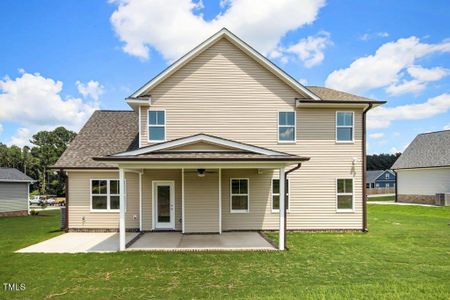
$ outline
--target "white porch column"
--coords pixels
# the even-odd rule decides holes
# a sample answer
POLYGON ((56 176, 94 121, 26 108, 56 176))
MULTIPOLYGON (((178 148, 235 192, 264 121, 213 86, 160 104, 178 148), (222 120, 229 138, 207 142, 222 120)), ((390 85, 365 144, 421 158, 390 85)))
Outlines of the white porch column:
POLYGON ((219 234, 223 233, 222 232, 222 185, 221 181, 222 177, 221 168, 219 168, 218 172, 218 176, 219 180, 218 185, 219 194, 218 198, 219 204, 219 234))
POLYGON ((125 193, 124 170, 121 168, 119 168, 119 178, 120 200, 120 212, 119 229, 120 249, 121 251, 125 250, 126 245, 125 228, 125 193))
POLYGON ((279 171, 279 225, 279 250, 285 250, 285 230, 284 232, 285 224, 285 220, 286 222, 285 215, 286 211, 285 210, 285 185, 286 187, 285 178, 285 172, 284 168, 280 168, 279 171))
POLYGON ((185 201, 184 196, 185 192, 184 185, 184 168, 182 168, 181 171, 182 174, 181 175, 182 178, 181 179, 182 183, 181 181, 182 188, 181 186, 182 192, 181 196, 182 204, 182 233, 186 232, 185 231, 185 207, 184 203, 185 201))

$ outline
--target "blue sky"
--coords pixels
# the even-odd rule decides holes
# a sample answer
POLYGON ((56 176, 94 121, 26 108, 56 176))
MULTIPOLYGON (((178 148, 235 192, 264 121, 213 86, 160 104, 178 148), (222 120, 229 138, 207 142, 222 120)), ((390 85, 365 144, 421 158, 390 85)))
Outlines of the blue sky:
POLYGON ((446 1, 312 1, 277 0, 257 1, 242 0, 226 1, 195 1, 183 0, 161 1, 46 1, 41 0, 19 1, 7 0, 0 2, 0 139, 2 143, 24 145, 35 131, 62 125, 77 131, 95 109, 128 109, 124 99, 178 57, 217 30, 225 26, 254 46, 295 78, 309 85, 324 85, 373 98, 390 101, 385 107, 369 114, 369 153, 401 151, 419 133, 450 128, 450 4, 446 1))

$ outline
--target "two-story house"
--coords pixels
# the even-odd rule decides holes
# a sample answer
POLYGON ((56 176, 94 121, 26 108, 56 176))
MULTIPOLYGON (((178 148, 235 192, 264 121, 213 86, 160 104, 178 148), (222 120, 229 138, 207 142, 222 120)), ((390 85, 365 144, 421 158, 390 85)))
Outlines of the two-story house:
POLYGON ((394 188, 396 183, 396 177, 395 173, 391 170, 372 170, 366 172, 366 188, 370 189, 379 188, 394 188))
POLYGON ((369 109, 385 102, 370 99, 322 87, 305 87, 243 41, 226 29, 222 29, 167 68, 125 100, 133 111, 96 111, 69 146, 54 167, 66 171, 68 199, 67 228, 74 231, 105 230, 118 230, 120 234, 120 249, 125 249, 125 234, 126 230, 147 231, 173 230, 183 233, 221 233, 226 231, 261 230, 279 230, 279 248, 284 250, 285 226, 290 230, 367 230, 365 194, 365 132, 366 114, 369 109))

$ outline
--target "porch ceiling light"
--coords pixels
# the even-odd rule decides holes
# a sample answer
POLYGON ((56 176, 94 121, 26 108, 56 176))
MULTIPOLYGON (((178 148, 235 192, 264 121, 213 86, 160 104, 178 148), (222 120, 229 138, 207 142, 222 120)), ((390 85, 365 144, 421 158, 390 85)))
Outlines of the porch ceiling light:
POLYGON ((205 175, 205 171, 207 170, 203 169, 197 169, 197 173, 198 177, 204 177, 205 175))

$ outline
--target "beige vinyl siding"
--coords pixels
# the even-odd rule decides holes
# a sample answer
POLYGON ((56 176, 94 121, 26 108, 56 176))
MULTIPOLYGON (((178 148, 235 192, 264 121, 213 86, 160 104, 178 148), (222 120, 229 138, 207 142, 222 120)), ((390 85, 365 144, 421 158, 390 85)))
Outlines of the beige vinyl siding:
POLYGON ((152 209, 152 204, 153 190, 152 192, 153 181, 174 181, 175 197, 175 229, 181 232, 181 218, 182 214, 181 199, 181 169, 173 169, 171 170, 144 170, 142 182, 143 198, 143 229, 148 231, 154 229, 152 223, 153 214, 152 209))
MULTIPOLYGON (((336 109, 328 108, 295 109, 295 98, 300 95, 252 59, 226 40, 221 40, 193 60, 151 91, 152 108, 166 110, 166 139, 170 140, 200 133, 204 133, 289 153, 311 157, 310 161, 303 163, 301 169, 290 174, 290 210, 287 223, 289 229, 362 229, 362 110, 343 109, 338 111, 354 111, 354 129, 355 143, 336 144, 336 109), (354 177, 354 212, 336 212, 336 178, 354 177), (296 111, 296 130, 297 140, 295 144, 278 144, 278 111, 296 111)), ((222 184, 223 230, 248 229, 278 229, 278 214, 271 212, 271 179, 278 176, 276 172, 267 170, 260 174, 255 170, 223 170, 222 184), (229 177, 250 178, 250 213, 230 214, 229 205, 229 177)), ((185 173, 186 232, 218 232, 218 217, 217 174, 208 174, 201 179, 193 173, 185 173)), ((181 231, 181 170, 145 170, 143 177, 143 225, 145 230, 152 230, 152 180, 175 180, 176 200, 176 229, 181 231)), ((84 213, 95 226, 118 225, 118 214, 92 215, 83 210, 75 215, 79 220, 84 213)), ((147 138, 148 127, 147 120, 148 106, 141 106, 141 146, 148 145, 147 138)), ((78 198, 84 199, 89 191, 89 186, 85 187, 86 192, 79 192, 78 198)), ((198 150, 198 144, 180 148, 184 150, 198 150)), ((127 215, 127 225, 135 221, 127 215)))
MULTIPOLYGON (((276 77, 226 40, 221 40, 148 93, 152 95, 152 107, 166 110, 166 139, 170 140, 200 133, 204 133, 289 153, 311 157, 310 161, 304 163, 301 169, 290 175, 291 181, 291 210, 288 216, 288 229, 362 229, 362 109, 306 108, 296 109, 294 98, 301 96, 276 77), (336 213, 336 178, 354 176, 354 195, 355 211, 350 213, 336 213), (278 144, 278 111, 296 111, 296 130, 297 140, 295 144, 278 144), (336 144, 336 111, 354 111, 354 129, 355 143, 336 144), (354 158, 358 158, 355 165, 351 164, 354 158)), ((271 212, 271 194, 260 192, 271 188, 270 178, 253 174, 250 180, 250 214, 227 216, 229 210, 228 181, 223 179, 224 230, 231 229, 258 229, 259 222, 266 229, 275 229, 278 225, 278 215, 271 212), (268 201, 259 203, 254 201, 268 201)), ((142 145, 147 144, 147 107, 141 107, 142 145)), ((229 171, 223 170, 225 176, 229 171)))
MULTIPOLYGON (((91 203, 90 194, 90 183, 91 179, 118 179, 119 172, 102 171, 97 172, 81 171, 79 172, 69 171, 69 228, 102 229, 118 229, 119 225, 119 212, 92 212, 90 207, 91 203), (85 221, 81 220, 84 216, 85 221)), ((126 229, 132 229, 139 228, 139 175, 135 173, 125 172, 127 205, 126 212, 126 229)))
POLYGON ((186 170, 185 175, 185 233, 202 232, 219 232, 219 198, 218 181, 219 179, 217 170, 210 170, 215 172, 213 173, 207 173, 205 177, 198 177, 195 170, 186 170))
POLYGON ((0 212, 5 212, 22 211, 28 209, 28 183, 3 182, 0 182, 0 212))
POLYGON ((401 195, 434 195, 437 193, 450 193, 450 168, 416 168, 418 169, 397 170, 398 194, 401 195))

